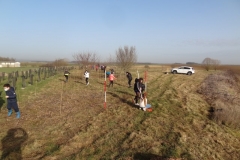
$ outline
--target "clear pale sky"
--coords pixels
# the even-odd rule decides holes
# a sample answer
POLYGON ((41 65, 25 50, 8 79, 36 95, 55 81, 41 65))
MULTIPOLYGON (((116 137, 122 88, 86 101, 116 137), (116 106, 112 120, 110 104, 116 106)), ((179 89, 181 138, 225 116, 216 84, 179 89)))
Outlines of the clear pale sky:
POLYGON ((15 58, 17 60, 53 60, 61 58, 66 58, 73 61, 73 55, 82 52, 93 52, 100 56, 102 61, 106 61, 111 55, 114 56, 117 49, 126 45, 136 47, 139 62, 166 63, 173 63, 177 62, 181 63, 192 62, 200 63, 207 57, 220 60, 222 64, 240 64, 240 0, 0 0, 0 56, 3 57, 15 58))

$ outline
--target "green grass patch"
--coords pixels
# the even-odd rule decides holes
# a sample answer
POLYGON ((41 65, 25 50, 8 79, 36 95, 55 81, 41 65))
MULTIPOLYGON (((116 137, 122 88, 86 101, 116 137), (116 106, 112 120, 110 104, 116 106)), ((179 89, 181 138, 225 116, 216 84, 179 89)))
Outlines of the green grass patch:
POLYGON ((0 72, 2 72, 9 73, 18 71, 20 73, 22 71, 27 71, 31 69, 34 70, 35 69, 39 69, 36 67, 37 68, 29 67, 2 67, 4 68, 0 68, 0 72))

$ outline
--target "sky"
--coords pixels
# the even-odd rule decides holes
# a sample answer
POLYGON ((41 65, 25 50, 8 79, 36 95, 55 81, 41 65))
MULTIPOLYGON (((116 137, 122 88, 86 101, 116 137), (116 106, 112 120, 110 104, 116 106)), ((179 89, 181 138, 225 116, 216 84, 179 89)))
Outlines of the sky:
POLYGON ((114 57, 118 48, 126 46, 134 46, 136 50, 138 62, 161 63, 183 63, 190 62, 201 63, 206 57, 218 60, 223 64, 240 64, 240 0, 0 0, 0 56, 5 57, 14 58, 18 61, 24 60, 53 61, 57 59, 65 58, 71 61, 74 54, 89 52, 94 53, 99 56, 102 62, 107 61, 110 57, 114 57))

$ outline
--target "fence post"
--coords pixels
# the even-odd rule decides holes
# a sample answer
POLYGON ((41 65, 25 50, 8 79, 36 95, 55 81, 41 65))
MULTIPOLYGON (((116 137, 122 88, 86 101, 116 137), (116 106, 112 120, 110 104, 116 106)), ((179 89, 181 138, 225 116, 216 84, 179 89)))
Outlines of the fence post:
POLYGON ((62 82, 62 89, 61 94, 60 107, 60 114, 61 116, 62 108, 62 104, 63 92, 63 86, 64 82, 62 82))
POLYGON ((17 77, 15 76, 13 77, 12 78, 12 85, 14 89, 16 89, 16 85, 17 77))
POLYGON ((104 101, 104 107, 106 110, 106 69, 104 73, 105 73, 104 89, 104 96, 105 94, 104 101))
POLYGON ((24 89, 26 87, 25 78, 24 74, 20 77, 22 77, 22 89, 24 89))
POLYGON ((40 71, 41 73, 41 71, 39 67, 38 74, 38 81, 41 81, 40 71))
POLYGON ((25 73, 25 79, 28 79, 29 72, 27 70, 25 73))
POLYGON ((5 79, 5 72, 2 72, 3 82, 5 79))
POLYGON ((35 75, 31 74, 30 77, 30 84, 33 85, 33 76, 35 75))

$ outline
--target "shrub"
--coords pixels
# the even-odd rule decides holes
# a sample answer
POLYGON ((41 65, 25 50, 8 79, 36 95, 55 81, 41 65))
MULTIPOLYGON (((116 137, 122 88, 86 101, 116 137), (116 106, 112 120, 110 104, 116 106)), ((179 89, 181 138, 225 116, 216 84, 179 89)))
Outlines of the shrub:
POLYGON ((235 127, 240 127, 240 123, 239 125, 240 119, 240 108, 235 104, 229 104, 229 103, 218 100, 213 104, 213 109, 214 109, 212 113, 211 118, 212 119, 219 124, 222 124, 235 127))
POLYGON ((216 122, 220 124, 222 124, 235 127, 240 127, 240 108, 238 104, 240 103, 240 98, 239 94, 240 90, 239 84, 239 80, 235 73, 229 70, 216 74, 212 74, 207 77, 203 82, 200 87, 198 91, 198 93, 203 94, 205 98, 210 105, 211 107, 211 111, 210 118, 216 122))

